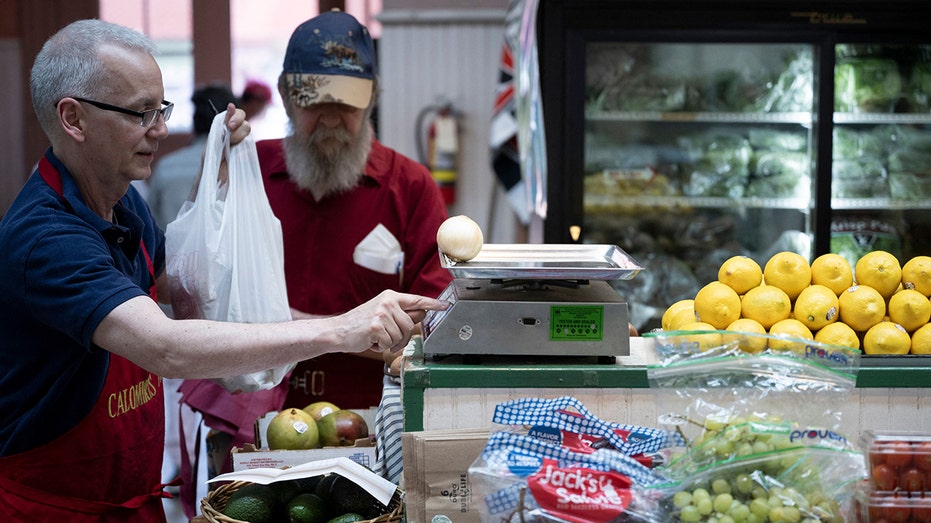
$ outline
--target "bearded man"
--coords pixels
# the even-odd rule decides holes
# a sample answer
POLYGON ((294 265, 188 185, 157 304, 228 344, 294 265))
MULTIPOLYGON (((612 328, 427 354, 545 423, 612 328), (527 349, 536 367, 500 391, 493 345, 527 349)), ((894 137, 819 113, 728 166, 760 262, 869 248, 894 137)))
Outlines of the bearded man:
MULTIPOLYGON (((288 296, 295 318, 333 315, 350 309, 389 288, 436 297, 452 281, 449 272, 440 266, 435 232, 448 215, 440 191, 424 166, 386 147, 374 137, 371 118, 378 95, 374 45, 368 30, 349 14, 331 10, 303 23, 292 33, 277 86, 289 118, 290 133, 283 139, 260 141, 257 145, 266 191, 273 210, 282 223, 288 296)), ((303 362, 291 373, 291 388, 284 406, 301 408, 315 401, 329 401, 342 408, 365 409, 378 405, 382 395, 385 366, 381 354, 370 354, 365 357, 336 354, 303 362)))

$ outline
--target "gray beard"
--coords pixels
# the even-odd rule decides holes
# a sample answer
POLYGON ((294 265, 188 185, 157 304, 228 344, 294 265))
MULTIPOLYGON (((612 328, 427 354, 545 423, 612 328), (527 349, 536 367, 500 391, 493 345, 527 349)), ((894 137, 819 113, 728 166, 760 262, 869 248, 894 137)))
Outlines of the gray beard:
POLYGON ((373 131, 370 124, 366 119, 358 136, 354 137, 344 128, 334 129, 320 129, 309 135, 297 132, 292 128, 291 133, 283 139, 285 158, 290 178, 301 188, 311 192, 318 201, 326 196, 348 191, 357 186, 362 177, 371 146, 373 131))

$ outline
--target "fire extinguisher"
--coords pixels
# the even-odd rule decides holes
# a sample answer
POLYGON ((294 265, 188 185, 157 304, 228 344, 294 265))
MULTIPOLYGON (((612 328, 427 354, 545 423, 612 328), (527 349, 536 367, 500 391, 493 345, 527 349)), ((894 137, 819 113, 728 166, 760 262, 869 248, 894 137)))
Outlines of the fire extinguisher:
POLYGON ((430 171, 433 178, 439 187, 446 205, 455 204, 459 144, 458 139, 459 118, 457 113, 450 102, 424 108, 418 117, 417 132, 417 140, 420 160, 430 171), (430 116, 431 118, 424 132, 424 120, 430 116), (423 145, 422 134, 426 134, 426 146, 423 145))

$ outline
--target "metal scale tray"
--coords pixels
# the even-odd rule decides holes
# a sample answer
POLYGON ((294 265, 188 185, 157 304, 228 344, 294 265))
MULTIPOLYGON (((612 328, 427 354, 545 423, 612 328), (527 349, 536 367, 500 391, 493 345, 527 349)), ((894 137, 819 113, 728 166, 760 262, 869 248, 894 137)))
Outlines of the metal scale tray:
POLYGON ((424 336, 423 351, 425 355, 489 355, 592 356, 611 358, 629 354, 628 305, 606 280, 631 279, 643 268, 621 249, 612 245, 542 244, 486 244, 474 259, 467 262, 454 262, 440 252, 441 265, 450 271, 454 279, 439 297, 453 303, 446 311, 430 311, 423 322, 424 336))

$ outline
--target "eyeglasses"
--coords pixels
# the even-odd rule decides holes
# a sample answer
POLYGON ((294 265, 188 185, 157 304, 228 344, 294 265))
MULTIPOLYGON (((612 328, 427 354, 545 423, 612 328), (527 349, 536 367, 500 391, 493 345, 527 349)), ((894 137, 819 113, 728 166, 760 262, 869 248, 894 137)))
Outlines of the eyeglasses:
POLYGON ((105 103, 78 97, 72 97, 76 100, 90 104, 103 110, 112 111, 138 117, 140 118, 140 126, 148 128, 154 124, 160 113, 166 122, 167 122, 172 112, 174 105, 171 101, 162 100, 163 107, 159 109, 153 109, 141 112, 105 103))

